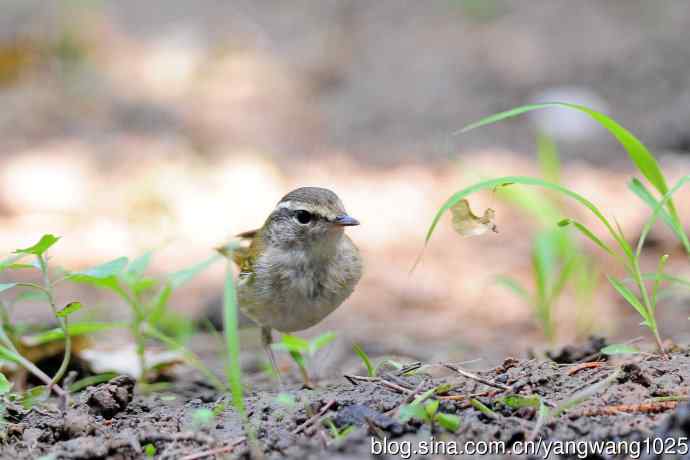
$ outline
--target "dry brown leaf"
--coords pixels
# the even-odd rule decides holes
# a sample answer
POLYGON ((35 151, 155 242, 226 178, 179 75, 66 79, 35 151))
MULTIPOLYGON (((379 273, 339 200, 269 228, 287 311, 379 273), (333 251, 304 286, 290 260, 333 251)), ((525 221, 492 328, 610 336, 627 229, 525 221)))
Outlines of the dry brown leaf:
POLYGON ((494 222, 495 212, 491 207, 486 209, 482 217, 474 215, 470 207, 468 199, 463 199, 450 208, 452 215, 452 220, 453 226, 457 233, 463 236, 476 236, 484 234, 489 230, 498 233, 497 227, 494 222))

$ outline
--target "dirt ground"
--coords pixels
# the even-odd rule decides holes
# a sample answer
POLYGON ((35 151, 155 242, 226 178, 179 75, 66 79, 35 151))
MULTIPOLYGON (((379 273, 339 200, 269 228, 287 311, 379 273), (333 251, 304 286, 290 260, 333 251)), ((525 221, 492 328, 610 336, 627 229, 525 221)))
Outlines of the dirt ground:
MULTIPOLYGON (((423 441, 445 441, 446 454, 452 454, 452 440, 460 453, 465 441, 499 442, 493 458, 501 458, 529 438, 548 442, 580 440, 626 442, 625 446, 637 446, 645 457, 645 443, 683 454, 683 437, 690 435, 690 405, 686 403, 690 378, 690 349, 677 349, 666 359, 657 354, 645 353, 607 361, 596 352, 604 342, 598 339, 579 347, 569 347, 550 354, 551 360, 506 358, 499 366, 481 370, 473 363, 462 364, 470 379, 440 364, 429 364, 403 375, 401 371, 384 368, 377 378, 369 379, 351 375, 320 382, 316 389, 306 389, 295 383, 284 383, 283 394, 289 394, 294 401, 287 403, 275 383, 259 385, 245 396, 248 415, 256 437, 255 448, 268 458, 328 458, 353 459, 369 457, 373 447, 380 450, 385 437, 389 451, 409 440, 410 452, 424 448, 423 441), (440 385, 446 387, 435 396, 440 402, 438 411, 459 416, 460 426, 455 433, 413 419, 402 424, 397 410, 406 400, 440 385), (533 407, 512 408, 500 400, 508 394, 539 395, 550 410, 566 401, 581 400, 561 416, 541 418, 533 407), (339 429, 355 427, 341 439, 333 439, 331 423, 339 429), (475 398, 491 410, 485 413, 468 402, 468 397, 475 398)), ((55 404, 37 405, 27 412, 18 407, 8 407, 7 426, 0 450, 1 458, 108 459, 145 459, 147 449, 156 459, 246 458, 252 449, 244 436, 241 420, 227 397, 184 369, 168 391, 140 395, 131 378, 122 376, 74 395, 68 409, 61 413, 55 404), (197 415, 204 407, 218 414, 202 422, 197 415)), ((589 452, 589 458, 628 458, 636 453, 632 451, 602 457, 589 452)), ((582 456, 585 452, 577 449, 562 457, 554 449, 548 458, 582 456)), ((400 458, 401 452, 384 458, 400 458)))

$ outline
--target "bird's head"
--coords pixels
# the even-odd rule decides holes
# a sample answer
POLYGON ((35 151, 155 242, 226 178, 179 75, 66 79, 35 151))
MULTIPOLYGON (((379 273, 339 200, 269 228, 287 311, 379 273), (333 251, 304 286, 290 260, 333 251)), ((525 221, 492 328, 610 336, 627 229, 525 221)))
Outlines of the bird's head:
POLYGON ((359 221, 348 215, 339 197, 332 191, 324 188, 314 187, 303 187, 291 191, 280 200, 264 225, 263 232, 265 237, 272 243, 285 247, 308 246, 317 246, 335 241, 343 235, 344 227, 359 225, 359 221))

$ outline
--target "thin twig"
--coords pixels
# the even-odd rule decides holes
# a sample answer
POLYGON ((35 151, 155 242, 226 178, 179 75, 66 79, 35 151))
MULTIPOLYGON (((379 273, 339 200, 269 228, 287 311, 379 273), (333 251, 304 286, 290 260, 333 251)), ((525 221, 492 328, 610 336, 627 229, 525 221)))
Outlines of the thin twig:
POLYGON ((675 409, 679 402, 680 401, 660 401, 654 402, 628 405, 626 404, 593 408, 584 410, 580 412, 570 415, 573 417, 585 417, 596 416, 617 415, 623 413, 640 413, 651 414, 663 412, 669 410, 675 409))
POLYGON ((359 381, 372 383, 379 384, 399 393, 405 394, 409 394, 414 390, 406 388, 394 383, 379 377, 368 377, 352 375, 345 375, 344 377, 354 384, 359 381))
POLYGON ((582 370, 587 369, 595 369, 603 366, 605 362, 597 361, 591 362, 586 362, 578 364, 571 368, 567 373, 568 376, 571 376, 582 370))
POLYGON ((335 400, 331 400, 325 404, 319 412, 297 427, 290 434, 297 434, 321 418, 336 402, 335 400))
POLYGON ((489 386, 500 389, 506 391, 512 391, 512 387, 501 383, 485 379, 475 374, 471 373, 451 364, 447 363, 443 363, 442 365, 447 368, 454 371, 459 374, 465 377, 483 384, 489 386))
POLYGON ((236 447, 242 443, 246 441, 246 437, 242 436, 229 444, 221 447, 205 451, 192 454, 183 457, 179 460, 195 460, 224 453, 228 453, 232 451, 236 447))

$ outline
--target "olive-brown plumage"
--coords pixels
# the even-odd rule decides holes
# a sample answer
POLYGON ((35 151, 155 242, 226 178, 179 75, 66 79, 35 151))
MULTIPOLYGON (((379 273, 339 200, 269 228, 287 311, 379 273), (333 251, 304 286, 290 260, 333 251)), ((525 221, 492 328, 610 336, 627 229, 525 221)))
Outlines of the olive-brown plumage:
POLYGON ((344 231, 344 227, 358 225, 358 221, 347 214, 341 200, 329 189, 314 187, 303 187, 292 191, 282 198, 260 229, 242 233, 239 237, 249 241, 249 245, 234 252, 232 257, 240 270, 237 285, 237 292, 240 309, 262 327, 265 345, 269 346, 272 328, 283 332, 295 332, 315 325, 332 312, 352 293, 362 274, 362 262, 358 249, 344 231))

